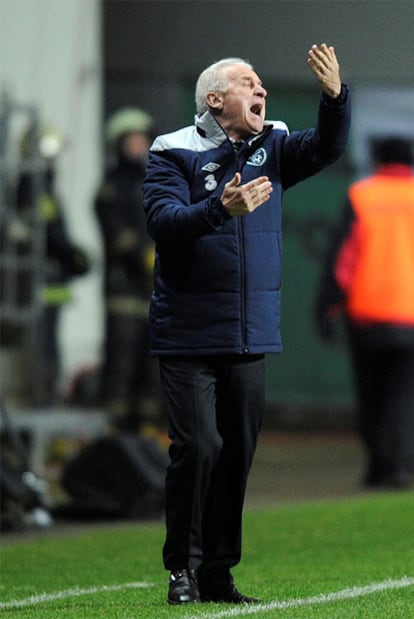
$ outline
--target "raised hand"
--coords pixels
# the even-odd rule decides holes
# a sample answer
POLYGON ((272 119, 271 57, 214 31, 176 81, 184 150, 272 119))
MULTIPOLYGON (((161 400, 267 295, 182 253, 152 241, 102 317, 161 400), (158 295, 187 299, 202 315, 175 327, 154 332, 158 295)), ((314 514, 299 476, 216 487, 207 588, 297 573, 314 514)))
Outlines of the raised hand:
POLYGON ((334 46, 328 46, 324 43, 319 46, 313 44, 308 53, 309 56, 307 61, 308 65, 320 83, 324 92, 331 97, 335 98, 341 93, 341 81, 339 69, 339 64, 335 54, 334 46))

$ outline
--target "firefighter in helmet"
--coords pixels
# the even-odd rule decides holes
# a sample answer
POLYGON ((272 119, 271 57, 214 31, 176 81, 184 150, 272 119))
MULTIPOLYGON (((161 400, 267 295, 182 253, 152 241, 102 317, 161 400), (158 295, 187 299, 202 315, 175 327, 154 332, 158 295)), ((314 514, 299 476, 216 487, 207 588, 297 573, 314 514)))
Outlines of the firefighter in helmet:
POLYGON ((112 427, 124 431, 141 431, 144 425, 153 424, 157 425, 159 412, 154 364, 149 355, 148 332, 148 315, 149 295, 151 290, 154 253, 153 243, 147 234, 142 199, 142 188, 147 160, 147 154, 153 138, 153 120, 149 114, 137 108, 122 108, 110 117, 106 126, 106 143, 110 160, 103 179, 95 197, 94 207, 101 231, 104 256, 104 280, 103 289, 105 312, 104 351, 102 394, 112 427))
POLYGON ((65 145, 65 139, 55 127, 48 125, 33 125, 25 129, 20 142, 21 162, 21 172, 18 177, 16 192, 17 212, 21 226, 26 230, 26 234, 22 236, 21 251, 24 252, 24 246, 36 242, 33 236, 40 232, 32 225, 35 220, 34 209, 38 209, 35 216, 40 220, 43 232, 43 257, 41 273, 40 310, 35 329, 35 362, 32 369, 34 375, 33 398, 35 404, 48 406, 59 400, 58 382, 61 366, 61 357, 59 343, 59 321, 62 307, 72 299, 70 284, 72 278, 86 274, 90 267, 88 254, 72 240, 67 229, 62 202, 56 190, 57 159, 65 145))

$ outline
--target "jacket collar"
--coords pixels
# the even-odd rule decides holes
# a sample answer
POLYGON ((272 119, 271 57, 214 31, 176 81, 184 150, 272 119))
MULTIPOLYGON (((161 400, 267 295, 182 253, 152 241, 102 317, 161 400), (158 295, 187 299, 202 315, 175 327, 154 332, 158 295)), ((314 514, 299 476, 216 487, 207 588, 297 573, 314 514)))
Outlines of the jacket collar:
POLYGON ((216 145, 222 144, 228 137, 226 133, 220 125, 216 120, 214 116, 210 111, 206 111, 206 112, 200 115, 195 115, 195 125, 198 133, 203 137, 208 139, 216 145))

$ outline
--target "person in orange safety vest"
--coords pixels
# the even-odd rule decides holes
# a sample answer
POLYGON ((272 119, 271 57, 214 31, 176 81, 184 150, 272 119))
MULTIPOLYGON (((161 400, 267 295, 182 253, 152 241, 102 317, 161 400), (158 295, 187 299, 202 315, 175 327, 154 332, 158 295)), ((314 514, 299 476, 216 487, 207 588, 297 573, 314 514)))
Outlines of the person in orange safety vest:
POLYGON ((413 142, 404 138, 391 136, 373 142, 372 152, 375 169, 372 175, 349 186, 347 202, 327 253, 316 303, 316 319, 318 331, 323 338, 329 340, 334 337, 334 318, 342 311, 346 317, 347 331, 359 411, 359 429, 367 457, 367 471, 363 483, 370 488, 406 488, 413 484, 412 446, 414 437, 414 170, 413 142))

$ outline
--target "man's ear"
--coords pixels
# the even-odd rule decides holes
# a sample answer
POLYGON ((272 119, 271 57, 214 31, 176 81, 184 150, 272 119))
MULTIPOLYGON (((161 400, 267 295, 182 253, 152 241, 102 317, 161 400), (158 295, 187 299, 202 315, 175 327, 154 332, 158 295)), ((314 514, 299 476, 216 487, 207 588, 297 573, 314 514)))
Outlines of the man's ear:
POLYGON ((217 111, 221 110, 223 107, 223 94, 219 92, 215 91, 213 91, 206 94, 206 100, 208 107, 217 111))

